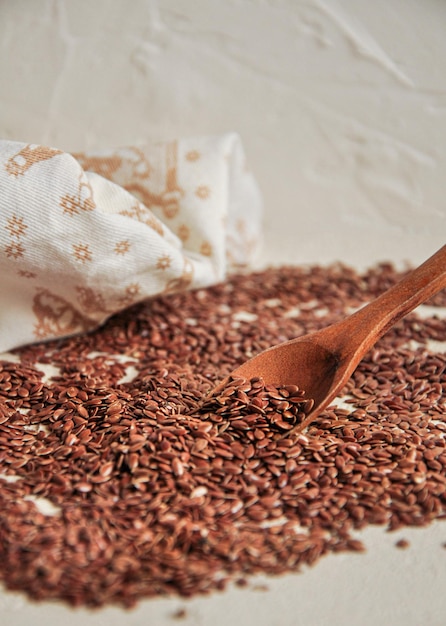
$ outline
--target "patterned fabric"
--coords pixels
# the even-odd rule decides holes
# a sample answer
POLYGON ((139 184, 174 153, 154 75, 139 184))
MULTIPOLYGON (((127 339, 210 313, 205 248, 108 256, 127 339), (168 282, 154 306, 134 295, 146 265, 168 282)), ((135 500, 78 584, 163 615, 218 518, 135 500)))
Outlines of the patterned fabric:
POLYGON ((237 134, 189 139, 141 147, 132 147, 98 153, 68 154, 58 149, 0 140, 0 352, 29 343, 86 331, 102 323, 112 314, 140 300, 160 294, 205 286, 222 280, 231 268, 249 265, 259 241, 261 201, 257 185, 246 166, 243 150, 237 134))

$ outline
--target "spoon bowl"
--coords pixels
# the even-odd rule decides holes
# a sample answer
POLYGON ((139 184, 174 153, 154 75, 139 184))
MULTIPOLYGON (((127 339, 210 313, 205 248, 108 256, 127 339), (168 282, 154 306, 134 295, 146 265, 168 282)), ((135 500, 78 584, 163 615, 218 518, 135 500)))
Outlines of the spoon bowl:
MULTIPOLYGON (((345 319, 319 331, 273 346, 250 359, 234 370, 229 376, 248 378, 261 377, 265 383, 277 386, 296 385, 305 392, 306 397, 313 400, 313 404, 303 421, 286 434, 300 431, 322 412, 342 390, 366 352, 397 322, 416 307, 446 287, 446 246, 443 246, 439 251, 380 296, 345 319)), ((210 394, 217 394, 224 386, 230 377, 226 377, 210 394)))
POLYGON ((249 379, 260 375, 266 384, 270 383, 276 386, 295 385, 304 390, 307 397, 313 400, 311 412, 322 409, 320 404, 325 403, 327 397, 338 390, 339 368, 341 362, 340 355, 324 346, 318 339, 319 333, 313 333, 273 347, 264 351, 235 370, 232 375, 249 379))

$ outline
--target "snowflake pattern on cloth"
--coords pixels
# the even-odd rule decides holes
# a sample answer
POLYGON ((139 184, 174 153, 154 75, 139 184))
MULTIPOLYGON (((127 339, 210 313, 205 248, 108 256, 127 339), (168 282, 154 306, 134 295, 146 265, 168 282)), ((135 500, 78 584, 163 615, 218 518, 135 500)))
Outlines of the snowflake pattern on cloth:
POLYGON ((175 291, 203 287, 223 280, 230 270, 250 264, 258 247, 261 233, 261 196, 257 185, 246 165, 244 152, 238 135, 232 133, 214 137, 202 137, 94 153, 69 154, 58 149, 9 141, 0 141, 0 352, 30 343, 87 331, 101 324, 112 314, 146 298, 175 291))

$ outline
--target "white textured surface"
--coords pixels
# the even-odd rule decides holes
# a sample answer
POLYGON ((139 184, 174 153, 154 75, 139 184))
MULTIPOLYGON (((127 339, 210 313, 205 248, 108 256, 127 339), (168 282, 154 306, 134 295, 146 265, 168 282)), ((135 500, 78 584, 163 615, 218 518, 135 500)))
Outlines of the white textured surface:
POLYGON ((60 0, 4 0, 0 5, 1 77, 0 133, 7 138, 46 143, 68 150, 125 145, 150 139, 234 131, 240 131, 253 169, 261 184, 267 207, 267 255, 280 262, 342 258, 353 262, 379 258, 421 258, 443 242, 446 208, 442 195, 446 163, 446 36, 446 3, 439 0, 301 0, 234 0, 226 2, 215 0, 60 0), (338 240, 340 230, 349 236, 338 240))
MULTIPOLYGON (((361 266, 385 259, 419 262, 445 242, 446 204, 443 197, 446 162, 446 3, 441 0, 276 0, 131 0, 4 0, 0 4, 0 135, 6 138, 53 145, 66 150, 112 147, 181 136, 238 131, 265 197, 266 242, 262 263, 305 263, 338 259, 361 266)), ((60 605, 31 605, 18 594, 0 594, 0 626, 46 625, 89 626, 197 625, 316 626, 341 625, 444 626, 446 610, 446 551, 440 546, 446 539, 444 522, 426 530, 401 533, 413 542, 410 549, 403 552, 392 547, 399 536, 374 528, 362 534, 370 551, 364 555, 327 557, 303 575, 269 581, 269 593, 238 590, 185 602, 176 599, 145 602, 130 614, 114 608, 95 612, 69 610, 60 605), (180 621, 171 618, 177 607, 186 607, 188 617, 180 621)))

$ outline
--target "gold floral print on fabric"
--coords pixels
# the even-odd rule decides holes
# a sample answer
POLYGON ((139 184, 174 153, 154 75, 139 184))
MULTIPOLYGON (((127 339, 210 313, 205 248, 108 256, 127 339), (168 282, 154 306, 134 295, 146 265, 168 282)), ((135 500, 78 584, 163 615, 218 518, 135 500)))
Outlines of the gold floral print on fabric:
POLYGON ((178 157, 178 147, 177 142, 171 142, 166 146, 165 155, 165 175, 164 190, 160 193, 155 193, 146 186, 138 182, 133 181, 125 186, 127 190, 141 200, 145 207, 152 209, 156 207, 160 209, 165 217, 169 219, 176 217, 180 209, 180 201, 185 192, 179 185, 177 179, 178 157))
POLYGON ((60 200, 60 205, 63 209, 64 212, 72 216, 85 211, 91 211, 96 208, 93 198, 93 194, 91 186, 83 171, 82 171, 79 177, 78 189, 76 195, 68 194, 64 195, 60 200))
POLYGON ((76 286, 76 291, 80 308, 86 313, 91 315, 92 314, 100 313, 105 314, 109 313, 113 310, 107 308, 103 295, 97 290, 83 286, 76 286))
POLYGON ((123 159, 116 153, 109 157, 103 157, 89 156, 83 153, 74 153, 73 155, 85 171, 91 171, 112 181, 113 174, 122 166, 123 159))
POLYGON ((161 236, 163 236, 164 232, 162 223, 158 220, 149 208, 142 204, 137 200, 129 209, 121 210, 120 215, 126 216, 145 224, 151 228, 161 236))
POLYGON ((182 224, 178 227, 177 232, 178 236, 184 243, 189 238, 190 234, 190 227, 185 224, 182 224))
POLYGON ((185 156, 186 160, 190 162, 194 162, 200 159, 201 155, 199 151, 197 150, 191 150, 187 152, 185 156))
POLYGON ((168 269, 171 265, 171 259, 169 255, 163 255, 158 258, 157 263, 156 265, 157 269, 164 270, 168 269))
POLYGON ((28 227, 25 223, 23 217, 19 217, 15 214, 7 220, 7 224, 5 228, 9 233, 11 237, 15 237, 19 239, 24 236, 26 231, 28 227))
POLYGON ((209 187, 205 185, 201 185, 196 189, 195 194, 198 198, 203 199, 207 199, 210 195, 210 189, 209 187))
POLYGON ((25 146, 18 152, 7 160, 4 167, 9 174, 16 177, 24 175, 34 164, 50 159, 57 155, 62 154, 62 151, 48 147, 37 145, 29 144, 25 146))
POLYGON ((23 239, 26 235, 28 227, 23 217, 14 214, 8 218, 5 227, 4 227, 8 234, 9 243, 3 248, 7 258, 17 260, 24 256, 25 251, 25 247, 23 244, 23 239))
POLYGON ((171 279, 167 284, 164 290, 164 293, 183 290, 184 289, 188 289, 192 283, 193 280, 194 270, 192 262, 187 257, 183 257, 184 261, 183 270, 181 276, 171 279))
POLYGON ((19 242, 15 242, 13 241, 5 247, 5 252, 7 257, 10 258, 17 260, 18 259, 24 255, 25 249, 23 245, 19 242))
POLYGON ((86 330, 94 326, 90 321, 82 316, 71 304, 61 297, 53 293, 47 289, 39 289, 34 296, 33 300, 32 309, 37 321, 34 327, 34 336, 38 339, 44 339, 54 336, 60 336, 83 330, 86 330))
POLYGON ((34 272, 21 269, 17 271, 19 276, 27 279, 31 279, 36 278, 37 274, 34 272))
POLYGON ((80 244, 73 244, 72 246, 73 250, 72 253, 76 260, 82 263, 89 262, 92 260, 92 252, 88 244, 78 243, 80 244))
POLYGON ((116 243, 114 249, 115 254, 120 255, 124 255, 128 253, 130 249, 131 245, 130 241, 128 239, 124 240, 123 240, 116 243))
POLYGON ((255 236, 250 236, 248 226, 245 220, 240 217, 235 223, 234 227, 236 238, 232 233, 228 233, 227 239, 229 244, 230 244, 227 251, 228 261, 235 267, 244 267, 247 263, 241 263, 236 261, 233 256, 231 249, 235 249, 243 245, 243 249, 252 257, 258 245, 258 238, 255 236), (234 239, 234 243, 232 243, 234 239))
POLYGON ((86 154, 82 152, 73 153, 74 158, 77 160, 84 170, 93 172, 126 188, 129 180, 146 180, 150 177, 152 170, 150 163, 142 150, 137 147, 131 147, 117 150, 111 154, 106 156, 95 156, 86 154), (125 177, 125 181, 120 179, 125 177))
POLYGON ((207 241, 203 241, 200 247, 200 253, 205 256, 211 256, 213 251, 212 249, 212 245, 207 241))
POLYGON ((139 296, 141 291, 141 287, 139 283, 132 283, 126 287, 124 295, 119 299, 120 306, 128 306, 135 302, 139 296))

